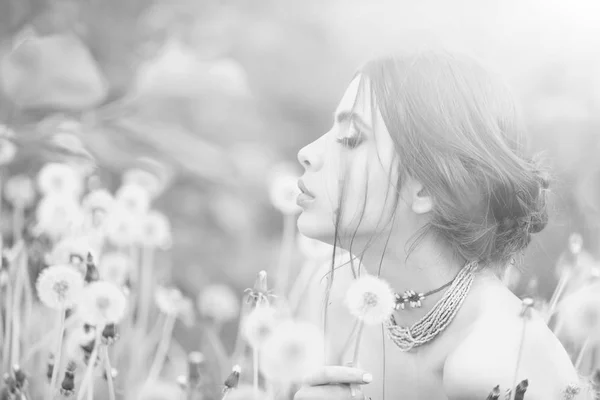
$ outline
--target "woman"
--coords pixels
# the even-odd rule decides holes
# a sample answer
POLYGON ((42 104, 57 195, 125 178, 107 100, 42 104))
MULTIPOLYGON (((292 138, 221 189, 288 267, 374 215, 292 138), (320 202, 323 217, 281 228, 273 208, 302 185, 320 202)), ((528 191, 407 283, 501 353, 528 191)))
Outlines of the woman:
MULTIPOLYGON (((296 394, 296 399, 438 399, 483 400, 498 384, 503 392, 524 379, 528 380, 527 400, 573 398, 571 385, 579 379, 565 350, 537 314, 528 318, 522 350, 520 345, 523 328, 522 302, 503 285, 496 275, 528 246, 532 235, 542 230, 547 222, 546 199, 549 181, 536 161, 525 156, 523 145, 523 127, 510 94, 500 81, 471 58, 439 52, 430 52, 371 61, 362 68, 347 89, 335 113, 333 129, 299 151, 298 158, 305 171, 298 184, 303 193, 297 199, 303 210, 297 222, 300 233, 349 251, 360 259, 361 273, 376 275, 387 281, 399 296, 398 309, 383 326, 364 327, 359 367, 330 366, 316 372, 296 394), (429 295, 403 302, 401 294, 408 290, 429 295)), ((350 360, 343 343, 354 324, 342 301, 330 298, 327 325, 331 360, 342 364, 350 360)))

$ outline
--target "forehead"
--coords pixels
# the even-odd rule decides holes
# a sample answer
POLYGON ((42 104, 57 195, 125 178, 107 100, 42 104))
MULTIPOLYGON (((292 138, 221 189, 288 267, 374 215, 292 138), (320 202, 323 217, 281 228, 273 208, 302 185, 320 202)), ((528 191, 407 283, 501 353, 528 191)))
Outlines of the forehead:
POLYGON ((368 80, 362 79, 363 77, 359 74, 351 81, 337 107, 336 114, 353 111, 361 115, 368 123, 371 119, 370 104, 371 106, 371 95, 368 86, 368 80))

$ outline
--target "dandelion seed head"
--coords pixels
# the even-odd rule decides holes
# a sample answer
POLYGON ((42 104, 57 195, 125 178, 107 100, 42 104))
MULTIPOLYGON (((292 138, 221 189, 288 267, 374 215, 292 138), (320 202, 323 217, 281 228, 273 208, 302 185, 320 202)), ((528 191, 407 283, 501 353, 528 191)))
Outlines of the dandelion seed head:
POLYGON ((395 303, 395 297, 388 283, 381 279, 368 275, 363 275, 351 284, 346 294, 346 303, 351 313, 362 321, 367 324, 379 324, 385 322, 391 315, 394 309, 395 303))
POLYGON ((38 204, 36 210, 37 230, 50 236, 56 239, 68 235, 77 231, 83 224, 84 218, 80 207, 76 200, 68 197, 56 195, 49 195, 42 198, 38 204))
POLYGON ((253 348, 261 348, 273 331, 278 322, 276 318, 276 310, 268 306, 257 306, 242 320, 241 332, 243 336, 253 348))
POLYGON ((143 215, 149 210, 151 200, 149 194, 146 189, 137 184, 129 183, 120 187, 115 194, 115 198, 119 205, 129 214, 138 216, 143 215))
POLYGON ((95 281, 86 286, 82 294, 80 303, 78 309, 81 319, 93 325, 103 326, 110 323, 118 323, 124 316, 127 304, 127 300, 122 290, 117 286, 112 283, 104 281, 95 281))
POLYGON ((198 308, 202 315, 213 319, 219 322, 225 322, 237 318, 239 311, 239 303, 240 301, 233 290, 228 286, 224 284, 211 284, 204 289, 197 300, 198 308))
POLYGON ((261 356, 261 368, 263 372, 269 379, 279 382, 299 382, 309 373, 324 363, 323 352, 324 340, 320 330, 314 325, 303 322, 288 321, 277 325, 262 347, 261 356))
POLYGON ((143 217, 141 219, 140 235, 139 240, 144 246, 166 249, 170 247, 172 243, 171 228, 170 222, 166 216, 158 211, 152 210, 143 217))
POLYGON ((80 195, 83 187, 81 175, 70 165, 61 163, 48 163, 42 167, 38 174, 38 186, 42 194, 47 195, 54 195, 65 196, 75 198, 80 195))
POLYGON ((42 270, 36 282, 36 289, 39 297, 43 304, 51 308, 59 310, 70 308, 78 301, 84 286, 84 280, 82 274, 71 266, 67 265, 54 265, 42 270))

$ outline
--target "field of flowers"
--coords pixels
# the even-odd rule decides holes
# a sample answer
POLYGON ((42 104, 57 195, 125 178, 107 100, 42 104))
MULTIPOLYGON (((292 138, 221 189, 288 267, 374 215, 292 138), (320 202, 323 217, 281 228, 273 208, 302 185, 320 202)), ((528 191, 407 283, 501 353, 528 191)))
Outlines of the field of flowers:
MULTIPOLYGON (((187 297, 162 274, 158 274, 157 253, 168 252, 173 242, 169 219, 152 205, 162 189, 160 177, 149 168, 130 169, 123 174, 120 187, 113 193, 70 163, 47 163, 33 176, 19 175, 3 177, 2 191, 12 214, 12 235, 3 242, 0 276, 0 367, 3 377, 0 399, 54 399, 58 398, 95 399, 291 399, 294 385, 323 361, 325 342, 322 328, 301 318, 305 294, 315 276, 328 269, 332 248, 296 234, 296 176, 284 169, 272 177, 269 196, 274 206, 284 215, 278 268, 273 279, 264 271, 257 271, 255 282, 249 282, 246 292, 236 293, 224 283, 209 284, 195 299, 187 297), (200 327, 202 333, 195 348, 185 349, 173 339, 174 326, 179 322, 186 328, 200 327), (233 353, 222 342, 223 323, 237 319, 239 330, 233 353), (292 250, 299 250, 305 265, 292 284, 290 267, 292 250)), ((582 376, 597 386, 600 382, 600 265, 585 249, 581 236, 574 232, 556 266, 557 286, 551 300, 538 297, 534 279, 523 294, 525 308, 533 307, 543 315, 570 352, 582 376)), ((346 341, 357 363, 362 324, 379 324, 389 316, 395 299, 387 283, 367 275, 354 281, 344 296, 351 312, 357 317, 355 328, 346 341)), ((510 266, 503 278, 509 287, 516 287, 521 279, 519 269, 510 266)), ((523 398, 527 382, 521 382, 515 398, 523 398)), ((490 398, 500 398, 499 390, 490 388, 490 398)), ((348 263, 350 256, 341 254, 339 264, 348 263)), ((5 163, 10 160, 10 150, 3 155, 5 163)))

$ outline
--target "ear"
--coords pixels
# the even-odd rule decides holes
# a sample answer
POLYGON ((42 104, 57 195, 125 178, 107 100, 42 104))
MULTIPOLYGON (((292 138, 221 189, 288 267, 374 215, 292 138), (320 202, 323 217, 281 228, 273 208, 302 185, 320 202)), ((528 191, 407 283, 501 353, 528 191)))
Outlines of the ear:
POLYGON ((427 213, 431 211, 433 207, 433 200, 427 191, 421 183, 415 180, 411 180, 410 185, 410 191, 409 195, 411 200, 411 208, 414 213, 419 214, 423 214, 427 213))

